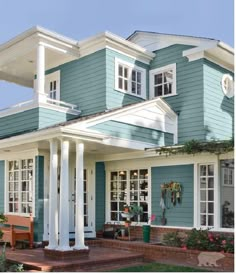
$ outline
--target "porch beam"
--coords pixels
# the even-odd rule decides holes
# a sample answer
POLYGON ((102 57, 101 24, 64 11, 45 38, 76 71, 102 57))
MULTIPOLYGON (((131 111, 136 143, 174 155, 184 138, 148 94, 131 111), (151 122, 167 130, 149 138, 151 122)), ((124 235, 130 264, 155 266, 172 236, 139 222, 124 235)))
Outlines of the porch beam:
POLYGON ((77 141, 76 144, 76 199, 75 220, 75 244, 73 248, 79 250, 84 249, 88 249, 84 242, 84 144, 77 141))
POLYGON ((58 147, 57 140, 53 139, 51 140, 50 141, 50 176, 49 197, 49 245, 45 248, 50 249, 56 249, 58 246, 58 213, 57 188, 57 184, 58 156, 58 147))
POLYGON ((70 246, 69 245, 69 141, 64 139, 61 139, 61 166, 60 187, 60 203, 59 224, 59 243, 58 250, 62 251, 66 251, 71 250, 70 246))

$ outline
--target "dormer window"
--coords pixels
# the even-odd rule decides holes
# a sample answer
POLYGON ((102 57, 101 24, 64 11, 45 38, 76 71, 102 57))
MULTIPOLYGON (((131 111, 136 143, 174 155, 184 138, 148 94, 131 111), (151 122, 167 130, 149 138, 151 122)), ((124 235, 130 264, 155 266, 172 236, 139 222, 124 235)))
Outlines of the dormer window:
POLYGON ((167 66, 156 69, 150 71, 150 98, 161 97, 165 97, 169 96, 176 95, 176 64, 172 64, 167 66))
POLYGON ((124 61, 119 59, 115 58, 115 89, 122 92, 139 97, 146 98, 146 70, 133 64, 124 61))

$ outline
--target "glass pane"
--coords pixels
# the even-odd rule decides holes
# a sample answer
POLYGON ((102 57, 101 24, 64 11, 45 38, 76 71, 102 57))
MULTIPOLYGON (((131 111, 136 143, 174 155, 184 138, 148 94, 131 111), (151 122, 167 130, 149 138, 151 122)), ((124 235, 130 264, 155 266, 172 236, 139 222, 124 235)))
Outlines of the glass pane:
POLYGON ((124 80, 124 90, 126 90, 127 92, 128 88, 128 81, 126 80, 124 80))
POLYGON ((118 220, 117 217, 118 216, 117 212, 111 212, 111 221, 117 221, 118 220))
POLYGON ((115 172, 111 172, 111 180, 117 180, 117 174, 119 173, 115 172))
POLYGON ((111 185, 111 191, 117 191, 117 182, 115 181, 116 182, 112 182, 111 185))
POLYGON ((161 85, 156 87, 155 88, 155 96, 162 96, 163 95, 162 92, 162 86, 161 85))
POLYGON ((134 70, 132 70, 132 81, 136 81, 136 71, 134 70))
POLYGON ((87 184, 85 180, 84 183, 84 192, 87 192, 87 184))
POLYGON ((123 82, 122 78, 119 78, 118 81, 118 85, 119 89, 123 89, 123 82))
POLYGON ((14 203, 13 206, 13 208, 14 212, 18 212, 18 203, 14 203))
POLYGON ((27 171, 22 171, 22 180, 27 180, 28 178, 27 177, 27 173, 28 175, 27 171))
POLYGON ((13 161, 9 161, 9 171, 12 171, 14 166, 13 161))
POLYGON ((141 95, 141 84, 137 84, 137 94, 140 95, 141 95))
POLYGON ((214 176, 214 166, 212 165, 208 165, 208 176, 214 176))
POLYGON ((206 215, 201 215, 201 224, 202 226, 206 226, 206 215))
POLYGON ((208 213, 214 213, 214 203, 208 203, 208 213))
POLYGON ((200 205, 200 213, 206 213, 206 203, 201 202, 200 205))
POLYGON ((19 172, 17 171, 15 172, 14 173, 14 180, 17 181, 19 180, 19 172))
POLYGON ((206 178, 200 178, 200 188, 206 188, 206 178))
POLYGON ((123 211, 124 209, 124 205, 127 203, 123 202, 120 202, 119 205, 119 211, 123 211))
POLYGON ((119 174, 119 180, 126 180, 127 174, 127 172, 125 171, 120 171, 119 174))
POLYGON ((206 191, 205 190, 201 190, 200 193, 200 200, 202 201, 206 201, 206 191))
POLYGON ((140 83, 141 83, 141 72, 137 72, 137 82, 140 83))
POLYGON ((117 211, 117 202, 111 202, 111 211, 117 211))
POLYGON ((208 178, 208 188, 214 188, 214 178, 208 178))
POLYGON ((212 215, 208 215, 208 226, 214 226, 214 216, 212 215))
POLYGON ((124 68, 124 77, 127 78, 128 78, 128 69, 126 68, 124 68))
POLYGON ((9 203, 9 212, 13 212, 13 204, 11 203, 9 203))
POLYGON ((87 215, 88 213, 88 209, 87 205, 84 205, 84 215, 87 215))
POLYGON ((200 168, 200 176, 206 176, 206 166, 205 165, 201 165, 200 168))
POLYGON ((118 72, 119 76, 123 76, 123 68, 120 64, 119 67, 118 71, 120 72, 118 72))
POLYGON ((132 93, 134 93, 135 95, 136 91, 136 83, 134 82, 132 82, 132 93))
POLYGON ((15 183, 11 182, 9 184, 9 191, 13 191, 14 189, 14 184, 15 183))
POLYGON ((172 92, 172 84, 164 84, 164 95, 171 94, 172 92))
POLYGON ((148 214, 147 213, 143 213, 140 217, 140 222, 148 222, 148 214))
POLYGON ((9 193, 9 201, 13 201, 13 193, 9 193))
POLYGON ((14 201, 18 201, 18 197, 19 197, 18 193, 14 193, 14 201))
POLYGON ((13 181, 14 178, 13 175, 15 173, 11 172, 9 174, 9 181, 13 181))
POLYGON ((27 195, 24 191, 24 194, 23 192, 21 196, 23 197, 21 197, 22 201, 23 202, 27 202, 27 195))
POLYGON ((158 74, 154 76, 154 85, 161 84, 162 82, 162 74, 158 74))
POLYGON ((22 160, 22 169, 27 169, 28 165, 27 167, 27 160, 22 160))
POLYGON ((164 72, 164 82, 172 82, 173 78, 173 74, 171 70, 170 71, 164 72))
POLYGON ((84 193, 84 203, 87 203, 87 193, 84 193))
POLYGON ((84 226, 88 226, 88 216, 84 216, 84 226))
POLYGON ((208 201, 214 201, 214 191, 212 190, 208 190, 208 201))
POLYGON ((120 185, 120 190, 126 190, 127 188, 127 184, 124 180, 124 182, 121 182, 120 185))
POLYGON ((111 200, 117 200, 117 193, 115 192, 111 192, 111 200))
POLYGON ((138 177, 138 170, 131 170, 130 173, 130 178, 133 179, 137 179, 138 177))
POLYGON ((18 181, 17 183, 16 181, 14 184, 14 190, 17 191, 18 191, 19 185, 18 181))
POLYGON ((14 169, 17 170, 19 169, 19 162, 18 161, 14 161, 14 169))
POLYGON ((138 190, 138 181, 131 181, 130 184, 130 189, 133 190, 138 190))

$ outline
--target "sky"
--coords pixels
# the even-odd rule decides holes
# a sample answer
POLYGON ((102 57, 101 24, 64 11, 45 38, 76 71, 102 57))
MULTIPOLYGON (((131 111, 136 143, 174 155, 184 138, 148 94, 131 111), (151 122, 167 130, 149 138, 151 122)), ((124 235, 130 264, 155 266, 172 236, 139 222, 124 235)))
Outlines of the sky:
MULTIPOLYGON (((28 0, 1 0, 0 10, 1 14, 0 19, 0 45, 33 26, 38 25, 68 37, 78 40, 84 39, 106 30, 125 38, 136 30, 141 30, 172 34, 176 34, 196 36, 211 38, 223 41, 233 47, 234 43, 234 0, 125 0, 40 0, 36 1, 28 0)), ((32 90, 9 83, 0 80, 0 109, 7 107, 16 103, 28 100, 32 97, 32 90)))

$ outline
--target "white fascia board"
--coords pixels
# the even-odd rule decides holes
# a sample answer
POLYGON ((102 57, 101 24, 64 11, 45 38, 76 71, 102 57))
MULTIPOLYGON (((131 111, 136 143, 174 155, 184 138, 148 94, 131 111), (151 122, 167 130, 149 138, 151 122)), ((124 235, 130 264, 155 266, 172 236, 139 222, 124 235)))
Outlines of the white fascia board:
POLYGON ((183 51, 182 55, 183 57, 187 57, 189 61, 190 62, 204 58, 219 65, 220 66, 225 68, 233 72, 234 72, 234 51, 231 47, 227 45, 222 42, 216 42, 214 45, 205 47, 203 46, 183 51))
POLYGON ((114 50, 130 56, 139 60, 142 62, 149 64, 151 60, 155 57, 155 54, 151 52, 146 50, 146 49, 126 40, 120 37, 109 32, 105 32, 98 34, 82 41, 78 42, 78 47, 79 45, 81 57, 88 55, 97 51, 105 48, 109 48, 114 49, 114 50))
MULTIPOLYGON (((162 108, 162 110, 171 116, 172 118, 178 116, 163 99, 159 98, 155 98, 155 99, 150 100, 123 108, 120 109, 116 111, 92 118, 86 121, 77 122, 80 127, 84 127, 84 128, 93 126, 99 123, 105 122, 114 119, 112 118, 117 118, 126 114, 131 113, 137 110, 140 110, 146 108, 150 106, 156 105, 162 108)), ((70 125, 66 126, 72 128, 77 127, 77 123, 70 125)))

